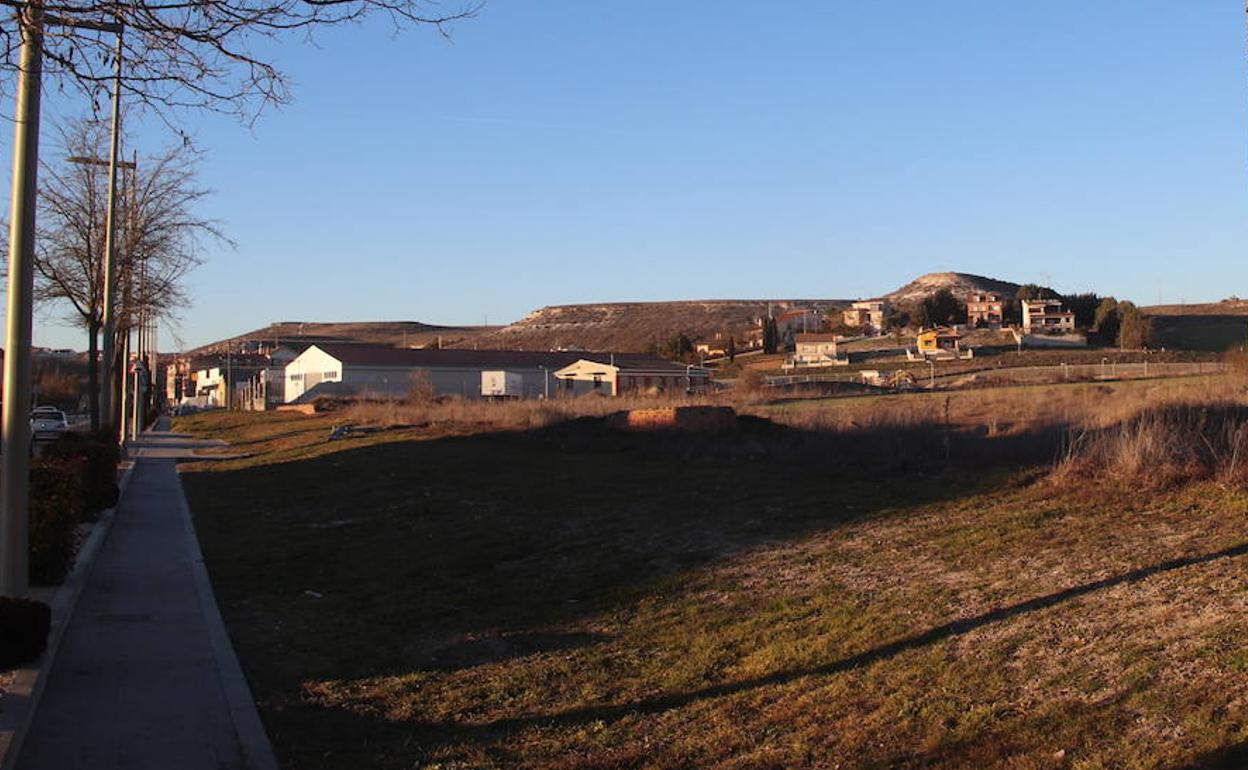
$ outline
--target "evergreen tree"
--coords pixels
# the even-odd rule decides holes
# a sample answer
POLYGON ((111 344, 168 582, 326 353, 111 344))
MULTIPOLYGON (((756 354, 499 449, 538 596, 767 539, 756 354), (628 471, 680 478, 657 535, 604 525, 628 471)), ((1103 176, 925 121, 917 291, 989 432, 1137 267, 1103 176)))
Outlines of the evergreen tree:
POLYGON ((778 346, 778 338, 777 327, 774 318, 769 317, 764 321, 763 334, 763 349, 765 354, 774 354, 778 346))

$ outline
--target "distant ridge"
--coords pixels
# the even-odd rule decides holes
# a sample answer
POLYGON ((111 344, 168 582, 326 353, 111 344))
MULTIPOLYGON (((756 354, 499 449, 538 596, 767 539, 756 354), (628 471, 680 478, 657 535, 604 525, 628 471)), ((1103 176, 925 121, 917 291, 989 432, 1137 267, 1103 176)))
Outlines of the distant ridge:
POLYGON ((440 339, 444 347, 471 347, 473 340, 484 332, 497 327, 471 327, 442 326, 413 321, 349 322, 318 322, 284 321, 185 351, 190 356, 223 353, 228 349, 237 350, 246 343, 263 343, 267 345, 285 345, 297 347, 320 343, 368 343, 414 347, 436 345, 440 339))
POLYGON ((769 307, 774 314, 796 307, 815 308, 826 311, 849 305, 849 300, 814 299, 742 300, 716 300, 602 303, 548 306, 535 311, 517 322, 482 335, 479 341, 482 346, 528 350, 574 347, 590 350, 615 350, 627 352, 647 352, 653 350, 655 343, 682 333, 692 339, 713 339, 716 334, 741 336, 759 318, 766 317, 769 307))
MULTIPOLYGON (((851 299, 716 299, 700 300, 566 304, 543 307, 506 326, 440 326, 412 321, 332 323, 285 321, 188 351, 193 355, 223 352, 229 344, 235 350, 244 341, 278 342, 296 346, 318 343, 372 343, 413 347, 441 344, 445 347, 546 351, 558 349, 609 350, 620 352, 651 352, 659 342, 681 333, 694 340, 741 335, 761 317, 799 307, 834 312, 851 304, 851 299)), ((1012 299, 1020 286, 1012 282, 961 272, 938 272, 924 275, 881 297, 899 305, 912 304, 946 287, 962 298, 973 291, 992 292, 1012 299)))

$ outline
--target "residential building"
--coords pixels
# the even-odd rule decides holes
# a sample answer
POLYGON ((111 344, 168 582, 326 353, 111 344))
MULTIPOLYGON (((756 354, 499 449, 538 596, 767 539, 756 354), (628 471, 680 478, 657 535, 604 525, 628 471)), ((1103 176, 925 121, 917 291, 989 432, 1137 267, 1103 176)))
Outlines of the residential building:
POLYGON ((829 366, 837 363, 837 347, 839 335, 828 333, 809 333, 795 335, 795 351, 790 360, 790 364, 795 367, 829 366))
POLYGON ((793 334, 819 331, 822 327, 822 315, 816 310, 804 308, 795 308, 773 316, 776 326, 777 334, 782 338, 787 334, 793 334))
POLYGON ((1075 316, 1073 312, 1064 309, 1061 300, 1057 299, 1022 300, 1022 310, 1023 334, 1054 334, 1073 333, 1075 329, 1075 316))
POLYGON ((967 297, 967 324, 971 329, 980 328, 999 329, 1004 321, 1004 302, 997 294, 974 292, 967 297))
POLYGON ((960 343, 961 335, 957 330, 946 327, 941 327, 920 332, 917 337, 917 345, 920 355, 924 357, 934 357, 946 354, 957 354, 960 350, 960 343))
POLYGON ((590 393, 617 396, 630 392, 676 392, 707 387, 711 375, 707 369, 645 356, 620 356, 607 361, 582 358, 556 371, 554 375, 560 384, 560 392, 569 395, 582 395, 590 393))
POLYGON ((883 333, 885 326, 888 307, 887 303, 882 300, 855 301, 851 307, 842 311, 842 318, 845 325, 862 329, 865 334, 876 335, 883 333))

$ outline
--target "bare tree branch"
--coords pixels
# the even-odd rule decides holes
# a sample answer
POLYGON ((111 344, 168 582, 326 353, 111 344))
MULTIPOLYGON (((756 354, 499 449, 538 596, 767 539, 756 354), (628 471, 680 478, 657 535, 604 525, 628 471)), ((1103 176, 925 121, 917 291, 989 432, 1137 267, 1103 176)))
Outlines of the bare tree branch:
MULTIPOLYGON (((39 4, 44 14, 71 23, 123 23, 123 92, 127 102, 152 107, 167 120, 173 111, 202 110, 229 113, 251 121, 267 107, 289 101, 289 80, 275 65, 255 53, 256 44, 285 33, 353 22, 380 12, 398 28, 429 25, 446 37, 452 23, 475 16, 481 6, 473 4, 448 13, 427 12, 437 4, 429 0, 199 0, 160 2, 123 2, 48 0, 39 4)), ((47 76, 83 90, 97 105, 112 84, 116 42, 112 34, 56 23, 45 28, 45 70, 47 76)), ((11 7, 17 12, 0 23, 0 71, 17 72, 21 12, 29 3, 18 0, 0 0, 0 7, 11 7)))
MULTIPOLYGON (((118 201, 117 273, 120 301, 116 309, 119 334, 125 334, 137 321, 139 307, 151 317, 169 317, 188 304, 182 279, 200 263, 206 242, 230 244, 217 221, 198 216, 194 208, 212 193, 196 184, 196 153, 183 143, 157 155, 138 158, 137 169, 124 173, 118 201)), ((66 304, 71 319, 87 331, 90 351, 94 353, 96 336, 103 324, 104 252, 108 191, 107 164, 63 162, 42 164, 38 219, 39 228, 35 258, 35 294, 37 302, 66 304)), ((60 131, 66 155, 99 158, 108 151, 108 123, 82 120, 70 123, 60 131)), ((93 383, 95 356, 90 360, 93 383)))

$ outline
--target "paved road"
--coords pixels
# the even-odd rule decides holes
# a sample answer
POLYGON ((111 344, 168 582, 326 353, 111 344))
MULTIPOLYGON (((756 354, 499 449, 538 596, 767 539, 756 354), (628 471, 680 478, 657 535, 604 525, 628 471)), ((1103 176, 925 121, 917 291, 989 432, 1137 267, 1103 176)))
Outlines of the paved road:
MULTIPOLYGON (((145 434, 133 474, 106 540, 96 558, 54 664, 40 706, 17 763, 18 770, 73 770, 77 768, 143 770, 241 770, 255 751, 257 735, 237 726, 239 676, 220 664, 222 643, 234 661, 210 595, 205 602, 200 556, 190 532, 182 490, 176 474, 175 459, 205 442, 191 442, 171 434, 145 434)), ((243 703, 255 715, 248 696, 243 703)), ((251 767, 264 767, 253 759, 251 767)))

